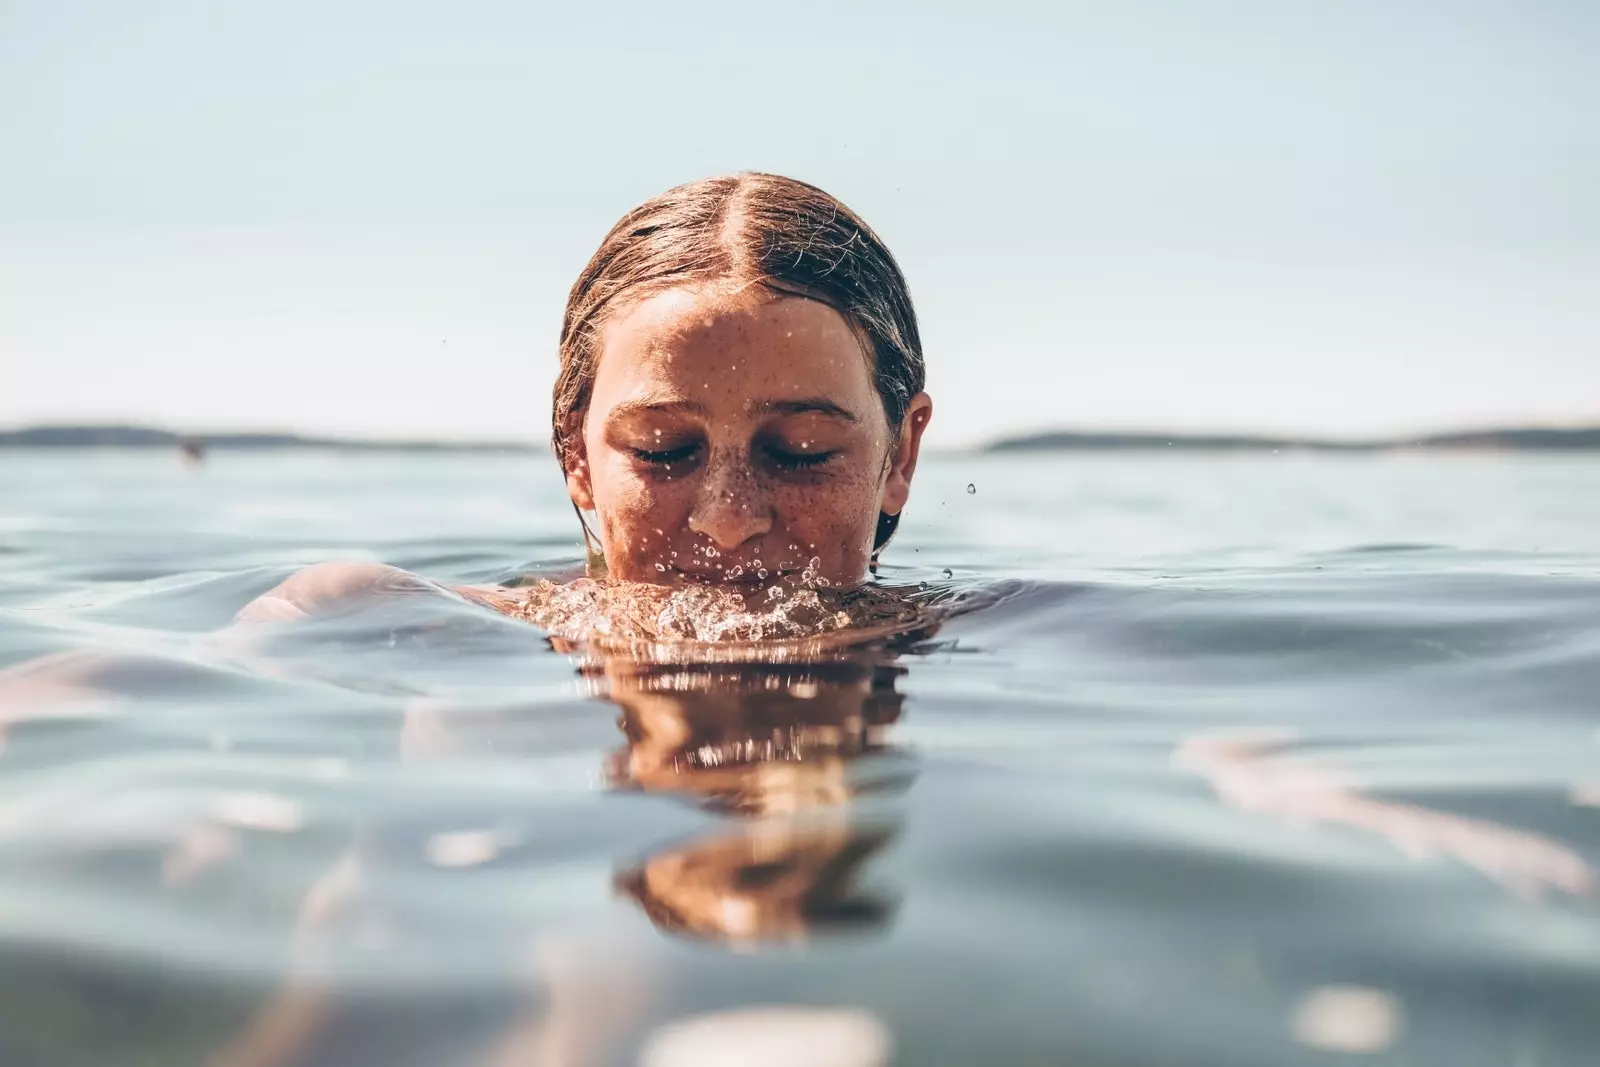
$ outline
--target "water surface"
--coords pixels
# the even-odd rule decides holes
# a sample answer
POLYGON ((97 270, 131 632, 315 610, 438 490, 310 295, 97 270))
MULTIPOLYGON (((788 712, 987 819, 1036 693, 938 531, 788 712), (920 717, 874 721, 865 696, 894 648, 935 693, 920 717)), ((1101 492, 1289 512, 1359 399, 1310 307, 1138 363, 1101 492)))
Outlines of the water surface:
POLYGON ((243 604, 304 565, 331 559, 382 560, 451 583, 573 573, 577 528, 548 458, 218 454, 194 470, 163 453, 10 453, 0 456, 0 667, 63 652, 97 657, 97 688, 39 710, 0 706, 0 1063, 22 1065, 667 1064, 673 1025, 756 1005, 814 1009, 811 1014, 710 1021, 718 1050, 796 1025, 822 1050, 828 1025, 859 1024, 896 1064, 1263 1065, 1353 1063, 1525 1066, 1593 1064, 1600 1022, 1600 458, 1589 456, 944 456, 927 460, 883 577, 983 603, 906 648, 876 646, 820 663, 651 666, 587 661, 555 651, 536 629, 443 596, 408 597, 242 642, 214 636, 243 604))

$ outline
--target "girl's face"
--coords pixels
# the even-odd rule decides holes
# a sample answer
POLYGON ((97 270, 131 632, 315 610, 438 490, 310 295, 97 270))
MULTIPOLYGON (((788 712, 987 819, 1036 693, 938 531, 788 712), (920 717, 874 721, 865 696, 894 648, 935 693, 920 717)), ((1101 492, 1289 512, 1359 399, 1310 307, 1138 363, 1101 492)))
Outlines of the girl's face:
POLYGON ((662 292, 623 309, 606 324, 593 390, 582 431, 582 453, 568 475, 569 492, 581 508, 595 511, 609 574, 625 580, 673 584, 688 580, 757 585, 804 571, 815 557, 815 575, 837 585, 859 582, 869 562, 879 511, 898 513, 905 504, 931 402, 924 393, 914 397, 898 435, 892 433, 873 382, 871 356, 841 314, 822 303, 751 287, 735 292, 722 288, 680 288, 662 292))

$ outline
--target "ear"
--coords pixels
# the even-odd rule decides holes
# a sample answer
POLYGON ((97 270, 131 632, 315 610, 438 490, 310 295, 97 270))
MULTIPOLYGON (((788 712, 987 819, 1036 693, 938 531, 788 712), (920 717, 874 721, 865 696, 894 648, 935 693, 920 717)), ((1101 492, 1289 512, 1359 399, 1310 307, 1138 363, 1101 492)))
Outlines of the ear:
POLYGON ((900 430, 899 439, 889 458, 889 466, 879 509, 888 515, 899 515, 907 501, 920 450, 921 439, 932 414, 932 400, 926 393, 917 393, 910 401, 900 430))
POLYGON ((584 445, 580 441, 574 449, 572 456, 565 461, 566 482, 570 498, 580 510, 591 511, 595 508, 592 484, 584 445))

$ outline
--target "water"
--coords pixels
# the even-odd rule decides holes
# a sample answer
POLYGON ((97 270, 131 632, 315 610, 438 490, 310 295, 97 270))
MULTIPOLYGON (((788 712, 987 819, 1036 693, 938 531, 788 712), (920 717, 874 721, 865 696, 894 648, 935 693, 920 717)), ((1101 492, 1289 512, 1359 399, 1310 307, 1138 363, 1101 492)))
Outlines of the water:
POLYGON ((586 665, 553 650, 535 629, 442 596, 411 596, 251 642, 212 638, 240 606, 301 566, 331 558, 383 560, 449 582, 571 572, 577 530, 549 461, 538 457, 217 456, 193 471, 166 455, 0 453, 0 665, 84 649, 100 659, 93 689, 61 692, 48 717, 0 702, 0 1062, 8 1066, 778 1063, 766 1040, 835 1064, 1289 1065, 1342 1063, 1538 1066, 1593 1064, 1600 1019, 1600 457, 936 457, 926 462, 884 578, 984 603, 907 650, 873 649, 815 664, 586 665))

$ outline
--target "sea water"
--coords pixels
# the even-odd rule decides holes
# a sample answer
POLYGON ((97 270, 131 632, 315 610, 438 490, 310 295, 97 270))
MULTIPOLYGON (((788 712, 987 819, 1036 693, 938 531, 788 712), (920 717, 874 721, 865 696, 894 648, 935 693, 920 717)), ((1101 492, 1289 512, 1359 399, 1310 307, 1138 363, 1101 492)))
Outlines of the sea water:
POLYGON ((1595 455, 945 455, 928 458, 880 579, 964 604, 931 634, 790 662, 615 663, 551 642, 536 628, 443 595, 402 597, 238 640, 226 628, 239 607, 302 566, 331 559, 383 561, 447 583, 515 583, 577 572, 576 522, 547 455, 214 454, 197 468, 156 452, 0 452, 0 667, 60 654, 97 664, 94 686, 40 707, 0 704, 0 1064, 18 1067, 723 1063, 1175 1065, 1411 1064, 1579 1067, 1600 1058, 1600 463, 1595 455))

